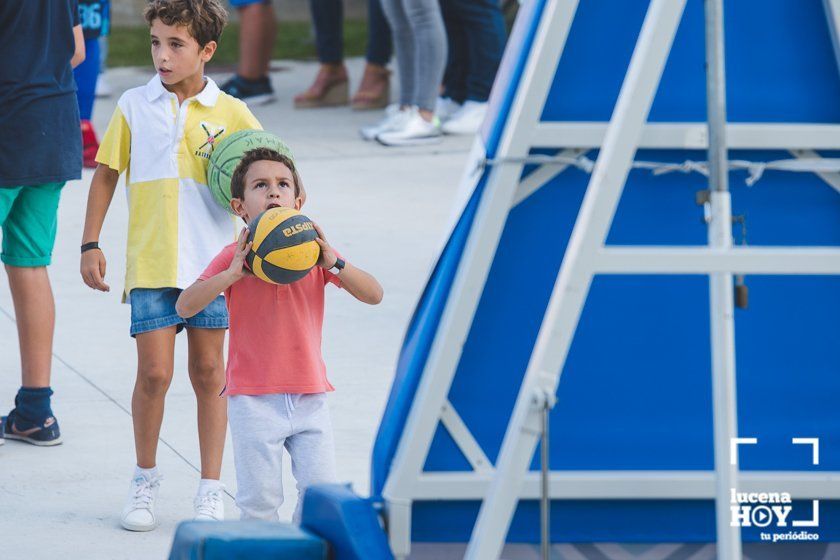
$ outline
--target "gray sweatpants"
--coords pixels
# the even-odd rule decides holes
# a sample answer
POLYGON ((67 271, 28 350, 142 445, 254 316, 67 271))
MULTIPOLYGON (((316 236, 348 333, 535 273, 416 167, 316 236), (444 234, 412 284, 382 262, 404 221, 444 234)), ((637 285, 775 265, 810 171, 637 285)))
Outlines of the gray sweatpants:
POLYGON ((440 7, 439 0, 381 0, 382 8, 391 27, 397 60, 401 92, 400 105, 417 106, 421 109, 434 110, 437 96, 443 78, 447 57, 447 39, 440 7))
POLYGON ((311 484, 336 482, 336 474, 333 435, 326 393, 303 394, 233 395, 228 398, 228 414, 233 445, 237 484, 236 505, 241 509, 241 519, 279 520, 278 511, 283 502, 282 464, 283 448, 287 450, 291 458, 292 472, 297 482, 298 499, 293 518, 294 523, 300 523, 303 490, 311 484))

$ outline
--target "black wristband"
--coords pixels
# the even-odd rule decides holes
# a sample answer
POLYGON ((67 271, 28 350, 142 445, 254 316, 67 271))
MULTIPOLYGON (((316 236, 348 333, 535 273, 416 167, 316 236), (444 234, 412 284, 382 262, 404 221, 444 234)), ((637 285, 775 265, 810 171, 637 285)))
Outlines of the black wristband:
POLYGON ((83 253, 89 250, 95 249, 99 249, 99 247, 98 242, 94 241, 93 242, 89 242, 81 245, 81 253, 83 253))
POLYGON ((334 269, 338 269, 337 270, 336 274, 340 273, 345 267, 346 262, 342 259, 337 257, 336 261, 330 270, 334 269))

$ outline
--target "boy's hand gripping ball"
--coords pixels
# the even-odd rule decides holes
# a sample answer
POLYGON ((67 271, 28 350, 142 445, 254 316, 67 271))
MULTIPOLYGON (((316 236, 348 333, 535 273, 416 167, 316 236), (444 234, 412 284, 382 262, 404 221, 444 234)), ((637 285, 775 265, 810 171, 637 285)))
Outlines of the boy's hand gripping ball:
POLYGON ((317 233, 311 220, 292 208, 276 207, 267 210, 255 218, 249 226, 249 240, 252 244, 251 249, 246 257, 246 263, 255 276, 265 281, 277 284, 288 284, 303 278, 317 263, 321 249, 316 241, 317 233))

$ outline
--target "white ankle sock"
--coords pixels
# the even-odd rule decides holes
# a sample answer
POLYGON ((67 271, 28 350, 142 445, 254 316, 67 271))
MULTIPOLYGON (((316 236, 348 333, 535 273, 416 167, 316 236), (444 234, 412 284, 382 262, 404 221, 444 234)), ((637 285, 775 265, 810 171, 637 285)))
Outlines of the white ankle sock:
POLYGON ((134 477, 141 475, 150 480, 155 477, 159 476, 159 472, 157 466, 147 469, 136 466, 135 469, 134 477))
POLYGON ((205 495, 210 492, 217 490, 223 487, 223 484, 219 480, 213 479, 203 479, 203 477, 200 481, 198 490, 197 495, 205 495))

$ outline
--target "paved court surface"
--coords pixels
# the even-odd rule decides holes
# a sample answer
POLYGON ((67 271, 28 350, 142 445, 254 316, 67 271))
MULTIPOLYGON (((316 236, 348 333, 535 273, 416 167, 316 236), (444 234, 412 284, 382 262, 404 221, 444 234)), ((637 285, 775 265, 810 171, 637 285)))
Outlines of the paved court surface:
MULTIPOLYGON (((135 461, 129 410, 136 365, 134 341, 128 336, 129 307, 119 303, 124 267, 127 214, 124 190, 119 187, 99 241, 107 255, 110 293, 93 292, 83 284, 78 273, 80 240, 91 171, 85 171, 82 180, 65 186, 59 214, 59 233, 50 273, 58 306, 53 368, 54 407, 66 443, 48 450, 8 440, 0 450, 0 558, 164 559, 177 523, 189 517, 199 477, 195 403, 186 370, 186 336, 178 337, 175 378, 168 395, 157 464, 164 476, 157 509, 162 525, 151 533, 133 534, 119 528, 119 515, 135 461)), ((391 382, 401 339, 436 253, 471 143, 470 138, 449 138, 435 147, 391 149, 359 140, 357 128, 379 118, 378 113, 354 113, 347 108, 293 111, 290 98, 309 84, 316 70, 316 64, 279 61, 272 77, 279 101, 252 109, 265 128, 282 136, 294 149, 309 196, 305 210, 323 226, 329 240, 351 261, 377 275, 386 292, 381 306, 367 307, 341 291, 328 289, 324 346, 329 375, 337 390, 331 397, 339 477, 367 494, 372 443, 391 382)), ((5 275, 0 273, 0 412, 7 414, 20 381, 14 313, 5 275)), ((150 68, 110 70, 109 79, 118 91, 144 84, 152 74, 150 68)), ((116 102, 117 96, 96 102, 94 121, 98 133, 103 133, 116 102)), ((235 489, 232 453, 227 445, 222 478, 232 495, 235 489)), ((290 518, 295 499, 294 486, 289 483, 282 517, 290 518)), ((354 87, 361 73, 361 60, 349 62, 354 87)), ((239 517, 232 500, 226 500, 227 517, 239 517)), ((212 75, 218 83, 228 76, 212 75)))

